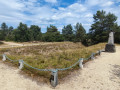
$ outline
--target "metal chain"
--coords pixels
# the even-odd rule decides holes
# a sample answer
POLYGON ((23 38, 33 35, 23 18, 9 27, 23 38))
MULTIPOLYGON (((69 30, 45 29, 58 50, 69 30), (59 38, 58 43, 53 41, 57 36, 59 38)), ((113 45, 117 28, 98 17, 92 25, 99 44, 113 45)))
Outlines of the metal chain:
POLYGON ((23 61, 24 64, 31 68, 41 71, 53 71, 53 69, 40 69, 33 67, 32 66, 28 64, 23 61))
POLYGON ((93 52, 88 58, 84 58, 83 60, 89 60, 94 54, 93 52))
POLYGON ((13 60, 9 58, 5 55, 5 57, 9 60, 13 62, 18 62, 20 60, 13 60))
POLYGON ((61 69, 57 69, 57 70, 61 70, 61 71, 65 70, 70 69, 75 66, 80 62, 81 59, 82 61, 82 58, 80 59, 74 64, 69 67, 61 69))
MULTIPOLYGON (((52 72, 56 70, 59 71, 57 70, 61 71, 70 69, 77 65, 80 61, 81 60, 82 60, 82 58, 80 58, 77 62, 70 66, 66 68, 58 69, 40 69, 33 67, 25 62, 23 61, 24 64, 31 68, 36 69, 34 70, 45 71, 52 71, 52 72)), ((91 57, 85 58, 83 60, 89 60, 90 58, 96 54, 99 54, 97 53, 93 53, 89 56, 91 57)), ((9 58, 5 55, 5 57, 9 60, 13 62, 18 62, 20 60, 13 60, 9 58)), ((1 54, 0 56, 2 56, 1 54)))

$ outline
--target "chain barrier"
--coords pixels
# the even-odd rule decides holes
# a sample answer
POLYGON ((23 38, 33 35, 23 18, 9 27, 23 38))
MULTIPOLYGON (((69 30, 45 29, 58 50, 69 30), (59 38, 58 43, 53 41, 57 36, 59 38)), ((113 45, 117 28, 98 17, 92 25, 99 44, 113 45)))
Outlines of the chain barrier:
POLYGON ((5 54, 1 55, 0 56, 1 56, 4 58, 1 60, 5 61, 7 59, 13 62, 18 62, 19 64, 19 69, 22 69, 24 66, 25 65, 33 69, 40 71, 51 71, 52 72, 51 75, 50 82, 53 87, 56 87, 58 84, 58 71, 62 71, 67 70, 72 68, 78 64, 80 65, 78 66, 82 69, 83 68, 83 64, 82 64, 84 60, 94 59, 94 56, 98 54, 101 55, 99 54, 103 51, 101 50, 95 53, 93 53, 87 58, 82 59, 84 58, 80 58, 77 62, 70 66, 66 68, 64 68, 58 69, 60 68, 54 69, 40 69, 33 67, 22 60, 13 60, 6 56, 5 54))
POLYGON ((18 62, 20 60, 13 60, 9 58, 5 55, 5 57, 9 60, 13 62, 18 62))
POLYGON ((56 69, 59 71, 67 70, 70 69, 75 66, 80 62, 81 59, 82 61, 82 58, 80 59, 74 64, 69 67, 61 69, 56 69))
POLYGON ((84 58, 83 60, 89 60, 97 53, 92 53, 88 58, 84 58))
POLYGON ((91 58, 92 54, 87 58, 82 59, 84 60, 89 60, 91 58))
MULTIPOLYGON (((77 65, 80 61, 81 59, 82 61, 82 58, 80 58, 77 62, 70 66, 66 68, 58 69, 60 68, 54 69, 40 69, 33 67, 25 62, 23 60, 23 64, 27 66, 36 70, 43 71, 54 71, 55 70, 62 71, 70 69, 77 65)), ((92 53, 88 58, 84 58, 83 60, 88 60, 92 58, 95 54, 98 54, 98 52, 96 53, 92 53)), ((4 54, 7 59, 13 62, 19 62, 19 60, 13 60, 8 57, 4 54)), ((4 56, 2 55, 0 55, 0 56, 4 56)))
POLYGON ((40 69, 33 67, 32 66, 28 64, 23 61, 23 65, 24 64, 27 66, 36 70, 43 71, 53 71, 53 69, 40 69))

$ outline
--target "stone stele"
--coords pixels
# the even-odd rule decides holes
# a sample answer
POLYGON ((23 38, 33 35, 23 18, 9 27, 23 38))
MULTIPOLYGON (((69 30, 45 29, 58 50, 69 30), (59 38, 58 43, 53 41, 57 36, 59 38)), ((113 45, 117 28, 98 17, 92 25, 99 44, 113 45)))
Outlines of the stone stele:
POLYGON ((116 52, 115 46, 114 43, 114 32, 111 31, 109 34, 108 44, 106 44, 105 51, 108 52, 116 52))

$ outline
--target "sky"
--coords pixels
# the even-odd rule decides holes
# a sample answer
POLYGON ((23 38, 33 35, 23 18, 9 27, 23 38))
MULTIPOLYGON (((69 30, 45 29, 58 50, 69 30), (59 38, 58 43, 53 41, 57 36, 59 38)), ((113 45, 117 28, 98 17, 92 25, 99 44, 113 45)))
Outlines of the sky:
POLYGON ((118 18, 118 20, 117 21, 120 26, 120 0, 0 0, 0 24, 4 22, 9 26, 13 26, 15 29, 19 24, 21 21, 29 26, 32 25, 36 25, 40 26, 43 33, 46 32, 46 27, 50 25, 51 24, 56 26, 61 33, 61 31, 64 25, 72 24, 70 25, 74 26, 77 22, 82 23, 82 24, 86 30, 88 32, 90 28, 91 24, 93 24, 93 14, 94 14, 99 10, 105 10, 103 11, 114 13, 118 18))

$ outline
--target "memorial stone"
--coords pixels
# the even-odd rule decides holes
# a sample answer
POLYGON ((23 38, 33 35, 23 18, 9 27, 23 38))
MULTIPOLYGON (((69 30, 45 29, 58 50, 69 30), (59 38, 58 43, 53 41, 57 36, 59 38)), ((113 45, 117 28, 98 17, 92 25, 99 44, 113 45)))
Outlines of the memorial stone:
POLYGON ((115 46, 114 43, 114 32, 111 31, 109 34, 108 44, 106 44, 105 51, 108 52, 116 52, 115 46))

